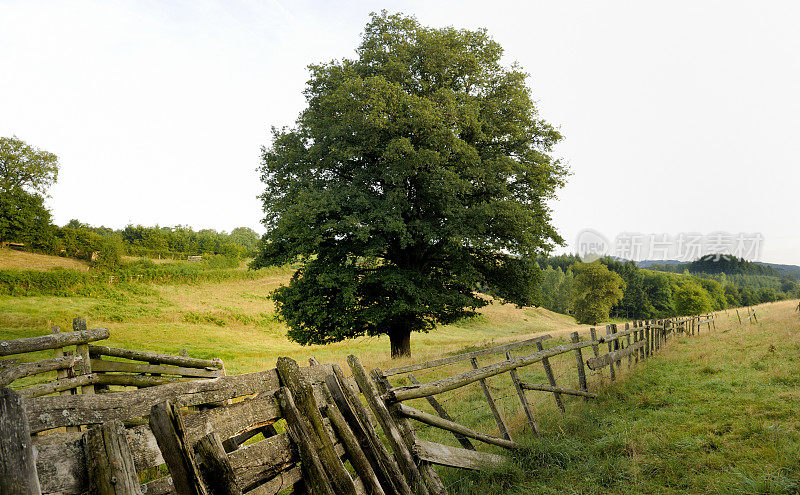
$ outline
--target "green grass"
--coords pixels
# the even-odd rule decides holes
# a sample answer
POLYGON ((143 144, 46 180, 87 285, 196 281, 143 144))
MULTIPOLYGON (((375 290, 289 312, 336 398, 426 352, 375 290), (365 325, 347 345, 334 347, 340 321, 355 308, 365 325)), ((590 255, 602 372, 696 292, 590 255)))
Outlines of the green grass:
POLYGON ((599 398, 591 402, 569 401, 566 414, 558 414, 553 407, 539 409, 540 438, 526 434, 517 439, 526 447, 510 456, 511 462, 503 469, 478 473, 443 469, 445 484, 452 484, 451 493, 495 494, 576 493, 596 494, 615 493, 800 493, 800 314, 792 311, 797 302, 783 302, 759 307, 759 324, 740 327, 734 317, 722 315, 717 330, 694 337, 678 337, 661 353, 627 373, 623 379, 603 388, 599 398))

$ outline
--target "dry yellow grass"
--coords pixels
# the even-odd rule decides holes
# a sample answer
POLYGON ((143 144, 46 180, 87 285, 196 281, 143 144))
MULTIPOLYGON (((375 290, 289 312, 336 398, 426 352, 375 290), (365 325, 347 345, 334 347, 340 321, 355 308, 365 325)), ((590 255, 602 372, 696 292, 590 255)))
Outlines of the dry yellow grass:
POLYGON ((55 268, 60 268, 73 269, 81 271, 88 271, 89 267, 88 263, 75 259, 48 255, 31 253, 4 248, 0 248, 0 269, 35 270, 45 271, 55 268))

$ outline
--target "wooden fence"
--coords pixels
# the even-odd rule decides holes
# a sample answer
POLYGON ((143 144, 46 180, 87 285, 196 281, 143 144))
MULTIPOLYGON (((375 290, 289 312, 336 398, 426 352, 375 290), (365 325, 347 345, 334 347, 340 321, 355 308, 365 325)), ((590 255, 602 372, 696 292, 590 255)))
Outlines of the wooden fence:
MULTIPOLYGON (((714 315, 607 326, 601 337, 594 328, 583 338, 575 331, 566 342, 557 341, 549 335, 401 367, 367 372, 355 355, 348 358, 349 374, 337 365, 320 364, 312 358, 306 368, 287 358, 280 358, 273 369, 250 374, 226 376, 220 362, 198 360, 89 345, 87 339, 101 340, 106 332, 78 330, 42 340, 36 350, 86 344, 87 361, 98 374, 126 373, 157 378, 168 374, 193 378, 189 381, 135 383, 137 388, 113 392, 36 396, 5 388, 0 392, 0 493, 29 493, 240 494, 312 493, 337 494, 444 494, 448 493, 433 465, 473 469, 504 463, 504 456, 478 449, 474 441, 509 449, 515 449, 513 415, 500 406, 506 398, 496 395, 506 389, 522 417, 522 427, 539 433, 532 395, 549 396, 562 411, 568 399, 589 400, 595 397, 597 384, 589 379, 606 369, 614 380, 623 360, 632 366, 658 352, 677 332, 689 335, 714 326, 714 315), (482 401, 491 413, 490 427, 458 417, 447 394, 465 390, 472 385, 480 388, 468 400, 482 401), (102 357, 130 359, 135 364, 109 365, 102 357), (198 370, 217 374, 209 377, 198 370)), ((30 339, 0 342, 3 356, 30 345, 30 339)), ((91 385, 117 385, 112 383, 94 380, 91 385)))
POLYGON ((57 393, 66 395, 103 393, 128 387, 142 388, 190 379, 219 377, 225 375, 224 364, 220 359, 207 360, 188 357, 184 350, 177 356, 101 346, 90 343, 110 338, 109 331, 104 328, 88 329, 84 318, 74 318, 72 332, 62 332, 59 327, 53 327, 50 335, 20 339, 0 341, 0 356, 21 356, 0 361, 0 387, 12 385, 24 397, 36 397, 57 393), (54 354, 52 359, 37 360, 43 352, 52 350, 54 354))

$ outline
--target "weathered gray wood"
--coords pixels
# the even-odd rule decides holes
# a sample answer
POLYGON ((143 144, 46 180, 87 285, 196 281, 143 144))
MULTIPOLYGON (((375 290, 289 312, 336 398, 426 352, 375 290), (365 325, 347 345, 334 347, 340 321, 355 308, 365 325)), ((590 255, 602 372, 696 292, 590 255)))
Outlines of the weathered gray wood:
POLYGON ((84 436, 85 453, 89 483, 89 492, 94 495, 141 494, 140 486, 123 424, 119 421, 113 421, 89 429, 84 436))
MULTIPOLYGON (((384 490, 366 455, 360 445, 358 440, 330 395, 326 407, 326 414, 334 428, 345 449, 351 464, 359 479, 363 482, 364 486, 368 493, 376 495, 384 495, 384 490)), ((328 392, 327 387, 323 390, 328 392)))
POLYGON ((292 440, 297 447, 302 463, 302 469, 315 492, 325 495, 337 495, 330 480, 327 476, 318 452, 315 448, 316 443, 313 439, 314 434, 311 428, 295 405, 291 391, 286 387, 281 387, 276 395, 286 422, 287 430, 292 440))
POLYGON ((144 495, 173 495, 176 493, 171 476, 167 476, 146 483, 140 486, 144 495))
MULTIPOLYGON (((526 416, 527 424, 531 429, 532 432, 537 435, 540 433, 539 428, 532 411, 525 392, 520 386, 520 382, 515 369, 509 370, 509 373, 514 387, 526 416)), ((506 353, 506 359, 511 359, 510 351, 506 353)), ((541 343, 537 342, 537 346, 541 346, 541 343)))
POLYGON ((512 350, 531 345, 537 342, 550 339, 551 335, 548 334, 536 337, 522 341, 514 342, 498 346, 460 354, 420 363, 388 369, 384 373, 387 377, 389 376, 411 372, 440 366, 492 354, 501 353, 512 350))
POLYGON ((428 490, 420 472, 393 419, 385 403, 380 398, 375 388, 357 357, 353 355, 348 355, 348 362, 356 382, 385 434, 398 465, 413 493, 428 494, 428 490))
POLYGON ((199 469, 210 492, 216 495, 239 495, 243 493, 238 483, 236 475, 222 445, 219 435, 213 432, 200 438, 194 445, 194 449, 199 469))
POLYGON ((31 436, 42 493, 56 493, 64 495, 77 495, 87 493, 89 485, 82 432, 68 432, 64 433, 31 436))
POLYGON ((425 441, 421 441, 414 446, 414 454, 421 459, 436 464, 464 469, 479 470, 487 469, 487 467, 496 468, 502 467, 507 461, 506 457, 495 454, 481 452, 425 441))
POLYGON ((184 367, 167 365, 159 365, 114 361, 109 361, 97 359, 91 359, 91 367, 93 372, 114 372, 137 373, 154 373, 170 375, 178 375, 186 377, 211 378, 222 376, 221 369, 212 369, 184 367))
POLYGON ((465 436, 490 444, 510 449, 514 449, 520 447, 514 442, 503 438, 491 436, 471 429, 455 422, 446 420, 411 407, 404 404, 398 404, 398 408, 400 412, 404 416, 441 429, 452 432, 456 432, 465 436))
POLYGON ((320 407, 315 398, 310 384, 301 376, 298 364, 293 359, 286 357, 280 357, 276 365, 282 384, 287 387, 291 392, 297 407, 305 419, 310 425, 312 434, 310 438, 313 447, 317 452, 337 494, 343 494, 356 495, 355 488, 352 478, 334 450, 333 442, 325 429, 322 416, 320 412, 320 407))
POLYGON ((31 399, 26 403, 31 431, 35 432, 65 426, 92 424, 99 424, 116 419, 125 420, 147 415, 153 405, 168 399, 182 406, 190 406, 221 402, 233 398, 246 396, 277 389, 279 382, 276 370, 272 369, 249 374, 225 376, 207 380, 194 380, 167 384, 163 386, 82 397, 70 395, 31 399))
POLYGON ((26 418, 25 406, 22 397, 14 391, 8 388, 1 388, 0 393, 0 494, 6 495, 40 495, 41 491, 37 474, 36 463, 32 447, 30 432, 26 418))
MULTIPOLYGON (((414 446, 420 441, 413 426, 409 420, 400 413, 399 408, 399 404, 387 404, 388 408, 409 450, 412 451, 414 446)), ((447 490, 433 467, 429 462, 423 461, 418 461, 418 466, 421 474, 428 489, 432 495, 447 495, 447 490)), ((390 387, 388 380, 379 368, 375 368, 371 373, 372 378, 380 394, 385 393, 390 387)))
POLYGON ((626 348, 618 351, 613 351, 598 357, 594 357, 587 360, 587 365, 591 370, 595 370, 611 364, 615 361, 627 356, 645 344, 642 342, 638 342, 626 348))
POLYGON ((18 391, 23 397, 30 398, 35 398, 57 392, 73 389, 79 386, 86 386, 98 382, 98 375, 94 374, 82 375, 71 378, 62 379, 42 384, 29 387, 18 391))
POLYGON ((165 401, 152 406, 150 413, 149 423, 170 473, 177 493, 183 495, 207 495, 208 492, 204 484, 195 459, 193 450, 187 441, 183 424, 179 409, 171 401, 165 401))
POLYGON ((240 486, 246 492, 264 481, 277 475, 299 462, 300 458, 287 433, 280 433, 272 437, 236 450, 228 454, 228 458, 235 472, 240 486))
POLYGON ((190 380, 191 378, 158 376, 120 374, 109 374, 101 373, 96 375, 97 377, 96 383, 102 385, 130 386, 140 388, 145 388, 190 380))
MULTIPOLYGON (((607 342, 608 350, 608 355, 614 352, 614 344, 615 340, 608 337, 614 333, 610 325, 606 325, 607 342)), ((615 381, 616 375, 613 360, 608 363, 611 382, 615 381)), ((590 369, 594 370, 596 368, 592 368, 587 361, 587 365, 590 369)))
MULTIPOLYGON (((82 358, 79 356, 69 355, 41 361, 24 363, 2 369, 0 369, 0 387, 3 387, 18 379, 38 374, 69 368, 82 358)), ((2 361, 19 362, 18 358, 13 360, 4 360, 2 361)))
MULTIPOLYGON (((630 333, 627 333, 626 338, 626 347, 630 347, 631 345, 631 337, 630 333)), ((628 369, 630 369, 632 365, 633 361, 633 356, 632 354, 628 354, 628 369)), ((625 325, 626 331, 626 333, 629 328, 629 324, 627 323, 625 325)), ((633 332, 633 330, 630 331, 633 332)))
POLYGON ((220 358, 211 360, 195 358, 184 356, 178 356, 141 351, 93 345, 89 345, 89 352, 92 357, 105 356, 117 357, 137 361, 147 362, 153 364, 169 365, 200 369, 223 369, 223 362, 220 358))
POLYGON ((334 399, 361 443, 362 447, 366 454, 371 455, 370 461, 384 488, 385 492, 389 493, 393 492, 402 495, 412 495, 412 491, 396 460, 388 451, 377 433, 376 425, 372 423, 367 410, 355 392, 346 385, 347 379, 339 366, 334 364, 332 368, 333 374, 327 381, 334 399))
MULTIPOLYGON (((477 379, 480 384, 482 391, 499 431, 503 438, 510 441, 511 439, 510 433, 503 417, 497 407, 492 394, 489 388, 488 384, 484 378, 477 379)), ((478 370, 479 368, 476 358, 472 357, 470 361, 474 370, 478 370)), ((538 425, 533 430, 535 431, 538 429, 538 425)), ((535 425, 535 420, 533 424, 535 425)))
MULTIPOLYGON (((582 391, 588 393, 588 384, 585 371, 585 364, 583 360, 582 354, 582 350, 579 348, 574 350, 576 361, 577 371, 579 382, 579 386, 582 391)), ((581 340, 577 331, 571 333, 571 342, 577 343, 581 340)))
POLYGON ((46 350, 60 348, 109 338, 109 331, 104 328, 98 328, 84 331, 59 333, 27 338, 8 340, 0 340, 0 356, 4 356, 46 350))
MULTIPOLYGON (((598 342, 598 340, 597 333, 595 328, 590 328, 590 337, 592 342, 598 342)), ((592 346, 593 352, 595 357, 599 356, 599 347, 596 343, 592 346)))
MULTIPOLYGON (((557 386, 554 374, 548 358, 544 357, 541 361, 547 378, 551 386, 557 388, 557 386)), ((565 407, 561 395, 556 392, 553 394, 557 407, 563 412, 565 412, 565 407)), ((537 349, 540 351, 544 351, 542 343, 537 343, 537 349)))
POLYGON ((570 389, 542 384, 534 384, 526 382, 520 382, 521 387, 526 390, 531 390, 551 392, 553 393, 557 392, 561 394, 580 396, 587 398, 596 398, 598 394, 596 394, 581 390, 570 389))
MULTIPOLYGON (((74 369, 63 369, 57 371, 57 379, 61 379, 74 377, 75 375, 74 369)), ((54 357, 58 358, 66 356, 71 356, 74 354, 70 351, 65 351, 60 347, 54 348, 54 357)), ((61 395, 72 395, 78 392, 76 388, 71 390, 65 390, 60 392, 61 395)), ((61 333, 61 329, 58 325, 51 328, 51 333, 56 334, 61 333)), ((80 431, 80 427, 67 427, 67 431, 80 431)))
MULTIPOLYGON (((437 413, 437 414, 444 419, 452 421, 453 419, 435 397, 429 396, 425 399, 437 413)), ((453 434, 456 439, 463 447, 472 450, 476 449, 469 439, 459 434, 453 434)), ((418 384, 420 383, 414 376, 413 374, 409 373, 408 377, 411 383, 418 384)))
POLYGON ((555 356, 578 348, 590 346, 594 343, 589 341, 576 344, 565 344, 524 356, 518 357, 446 378, 417 385, 393 388, 387 392, 386 399, 391 402, 398 402, 437 394, 465 386, 471 383, 519 368, 541 361, 542 358, 555 356))
POLYGON ((0 360, 0 376, 4 376, 7 370, 11 369, 15 367, 20 364, 20 359, 16 358, 10 359, 0 360))

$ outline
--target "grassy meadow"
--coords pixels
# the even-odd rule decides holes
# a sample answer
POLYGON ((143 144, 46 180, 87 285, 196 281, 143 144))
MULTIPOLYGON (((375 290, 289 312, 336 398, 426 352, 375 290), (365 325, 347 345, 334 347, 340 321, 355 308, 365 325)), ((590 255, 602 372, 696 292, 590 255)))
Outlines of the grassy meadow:
MULTIPOLYGON (((277 320, 269 293, 290 279, 292 270, 286 266, 261 270, 248 277, 233 277, 224 280, 189 283, 110 283, 101 290, 90 290, 87 295, 59 296, 42 295, 32 296, 0 295, 0 339, 19 338, 46 334, 54 324, 69 330, 73 317, 84 316, 90 327, 107 327, 112 335, 105 345, 175 354, 184 347, 191 356, 207 358, 218 357, 224 360, 228 373, 243 373, 273 367, 278 356, 290 356, 303 363, 313 356, 323 361, 344 363, 347 355, 357 353, 368 366, 390 366, 388 337, 365 337, 325 346, 303 346, 286 340, 286 326, 277 320)), ((430 359, 468 347, 499 343, 545 332, 564 334, 579 328, 572 318, 539 308, 520 308, 495 303, 484 308, 481 316, 425 334, 413 334, 412 339, 413 361, 430 359)), ((43 255, 31 255, 39 265, 53 264, 62 258, 43 255)), ((0 262, 16 252, 0 248, 0 262)), ((234 270, 247 270, 244 266, 234 270)))
POLYGON ((558 413, 550 401, 537 408, 537 419, 543 435, 519 434, 515 439, 526 447, 510 456, 512 461, 503 469, 478 473, 443 469, 443 477, 451 493, 476 494, 500 493, 519 494, 608 494, 644 493, 663 494, 696 493, 760 494, 800 494, 800 317, 796 299, 757 306, 758 324, 740 326, 734 310, 718 313, 718 329, 692 337, 680 336, 669 343, 666 348, 612 384, 604 376, 595 376, 595 386, 601 391, 597 401, 568 400, 566 414, 558 413))
MULTIPOLYGON (((794 311, 798 301, 785 301, 758 306, 758 324, 739 325, 734 309, 718 313, 717 328, 694 337, 678 336, 654 357, 626 371, 624 364, 616 382, 610 383, 607 371, 589 373, 590 387, 601 395, 588 403, 577 397, 565 397, 566 413, 561 414, 554 405, 552 393, 528 392, 542 433, 538 438, 524 428, 525 420, 507 374, 486 380, 515 439, 526 447, 512 454, 506 468, 478 473, 438 468, 451 493, 477 494, 582 493, 800 493, 800 312, 794 311)), ((273 367, 278 356, 290 356, 302 363, 312 356, 324 362, 344 363, 347 355, 356 354, 368 369, 378 366, 386 368, 550 332, 555 337, 547 346, 563 342, 573 330, 587 338, 589 327, 577 325, 572 318, 542 309, 492 304, 483 309, 479 317, 412 336, 412 359, 390 361, 388 339, 366 337, 326 346, 301 346, 286 339, 286 327, 276 318, 269 292, 288 281, 293 270, 286 267, 261 270, 255 274, 200 282, 116 283, 80 296, 0 296, 0 340, 47 334, 53 324, 69 329, 73 316, 84 316, 91 327, 108 327, 112 337, 104 344, 172 354, 185 347, 191 356, 224 359, 228 373, 243 373, 273 367)), ((438 396, 451 415, 458 421, 491 434, 499 434, 477 383, 438 396)), ((559 385, 569 387, 576 381, 574 354, 569 353, 550 360, 559 385)), ((416 374, 422 382, 469 369, 469 362, 416 374)), ((458 445, 448 433, 423 426, 418 431, 423 439, 458 445)), ((540 365, 519 370, 521 380, 537 383, 547 382, 540 365)), ((32 262, 44 269, 58 262, 33 256, 32 262)), ((421 398, 409 405, 430 412, 430 406, 421 398)), ((0 267, 13 262, 5 259, 9 250, 0 250, 0 267)), ((403 378, 392 378, 395 384, 407 383, 403 378)))

